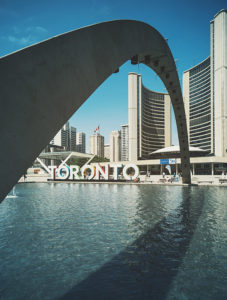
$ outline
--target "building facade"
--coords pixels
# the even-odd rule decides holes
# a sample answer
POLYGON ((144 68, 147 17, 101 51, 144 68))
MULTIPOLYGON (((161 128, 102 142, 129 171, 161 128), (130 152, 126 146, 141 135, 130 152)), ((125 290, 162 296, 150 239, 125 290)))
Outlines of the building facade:
POLYGON ((76 151, 76 137, 77 135, 76 128, 72 126, 69 126, 69 139, 70 149, 68 150, 75 151, 76 151))
POLYGON ((105 144, 104 147, 104 156, 106 159, 110 159, 110 145, 109 144, 105 144))
POLYGON ((86 153, 86 134, 83 132, 79 132, 78 134, 77 132, 76 139, 76 151, 82 153, 86 153))
POLYGON ((65 150, 70 150, 70 126, 68 121, 58 132, 51 141, 50 144, 62 147, 64 147, 65 150))
POLYGON ((112 131, 110 134, 110 161, 113 162, 117 161, 121 161, 121 132, 119 131, 112 131))
POLYGON ((210 25, 210 56, 199 64, 184 72, 183 77, 183 94, 188 128, 189 140, 189 144, 209 151, 213 155, 221 157, 227 157, 227 10, 222 10, 216 14, 210 25))
POLYGON ((94 154, 100 157, 104 157, 104 136, 103 136, 98 133, 96 133, 91 136, 90 137, 90 150, 91 154, 94 154))
POLYGON ((64 150, 69 151, 76 151, 76 128, 72 126, 71 127, 68 121, 58 132, 50 142, 51 145, 60 146, 58 147, 63 147, 64 150))
POLYGON ((128 124, 124 125, 121 125, 121 160, 124 161, 128 161, 129 159, 129 139, 128 124))
POLYGON ((187 71, 183 75, 183 91, 187 124, 188 129, 189 143, 192 146, 199 147, 212 153, 214 152, 213 129, 213 107, 211 99, 211 78, 210 57, 204 60, 204 61, 187 71))
POLYGON ((136 73, 129 73, 128 80, 128 95, 129 135, 129 161, 135 161, 139 159, 145 159, 149 158, 150 153, 161 148, 168 147, 171 145, 171 107, 170 98, 168 94, 154 92, 146 88, 142 83, 141 75, 136 73))

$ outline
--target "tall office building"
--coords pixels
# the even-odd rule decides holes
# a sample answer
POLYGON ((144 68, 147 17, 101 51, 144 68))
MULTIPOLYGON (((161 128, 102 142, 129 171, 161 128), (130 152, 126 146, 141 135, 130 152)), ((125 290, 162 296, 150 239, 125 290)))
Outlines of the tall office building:
POLYGON ((109 144, 105 144, 104 147, 104 157, 108 159, 110 159, 110 145, 109 144))
POLYGON ((113 162, 120 161, 121 159, 121 132, 119 131, 112 131, 110 134, 110 161, 113 162))
POLYGON ((58 132, 51 141, 50 144, 58 146, 64 147, 65 150, 70 150, 70 129, 69 122, 67 122, 58 132))
POLYGON ((129 141, 128 128, 128 124, 126 125, 121 125, 121 161, 128 161, 129 159, 129 155, 128 157, 129 151, 129 141))
POLYGON ((51 141, 50 144, 53 145, 57 146, 62 147, 67 151, 75 151, 76 149, 76 128, 72 126, 71 127, 68 121, 58 132, 51 141))
POLYGON ((216 14, 210 25, 210 56, 199 64, 184 72, 183 77, 183 93, 189 136, 189 143, 193 146, 199 147, 212 153, 216 156, 222 157, 227 156, 227 10, 222 10, 216 14))
POLYGON ((104 136, 103 136, 98 133, 96 133, 91 136, 90 137, 90 150, 91 154, 94 154, 100 157, 104 157, 104 136))
POLYGON ((161 148, 168 147, 171 145, 171 107, 170 98, 168 94, 154 92, 148 89, 142 84, 141 75, 136 73, 129 73, 128 78, 128 100, 129 122, 129 161, 135 161, 138 159, 149 159, 150 153, 161 148))
POLYGON ((70 126, 69 129, 69 139, 70 149, 68 150, 75 151, 76 151, 76 138, 77 134, 76 132, 76 128, 72 126, 70 126))
POLYGON ((78 134, 77 132, 76 139, 76 150, 77 152, 86 153, 86 134, 83 132, 79 132, 78 134))

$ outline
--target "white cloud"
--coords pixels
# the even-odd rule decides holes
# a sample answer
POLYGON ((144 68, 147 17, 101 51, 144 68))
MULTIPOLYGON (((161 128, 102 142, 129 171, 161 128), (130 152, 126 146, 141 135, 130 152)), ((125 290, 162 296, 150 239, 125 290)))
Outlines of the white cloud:
POLYGON ((30 26, 32 27, 27 27, 26 30, 28 32, 30 32, 34 34, 36 33, 37 34, 46 34, 48 32, 44 27, 38 26, 30 26))
POLYGON ((13 43, 16 43, 20 45, 24 46, 28 44, 35 43, 36 41, 32 39, 32 37, 30 35, 25 37, 20 37, 20 38, 10 35, 9 37, 8 35, 8 40, 13 43))
POLYGON ((39 26, 30 26, 23 30, 20 28, 16 26, 14 26, 13 29, 13 34, 12 34, 6 37, 10 42, 18 44, 21 46, 25 46, 31 44, 36 43, 42 40, 47 36, 45 35, 49 32, 43 27, 39 26))

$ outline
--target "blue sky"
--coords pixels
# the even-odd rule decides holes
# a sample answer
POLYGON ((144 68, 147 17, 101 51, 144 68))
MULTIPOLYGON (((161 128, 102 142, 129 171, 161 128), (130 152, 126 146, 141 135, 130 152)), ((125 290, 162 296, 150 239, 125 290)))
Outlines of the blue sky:
MULTIPOLYGON (((208 57, 210 52, 210 22, 216 13, 223 8, 227 8, 226 1, 220 0, 197 0, 185 1, 173 0, 169 1, 165 0, 142 0, 138 1, 130 0, 101 1, 95 0, 88 1, 66 0, 41 0, 37 1, 29 0, 0 0, 0 56, 6 55, 14 51, 62 33, 88 25, 109 20, 122 19, 131 19, 143 21, 155 27, 168 41, 171 50, 176 61, 180 79, 184 71, 208 57)), ((110 130, 119 130, 121 124, 128 124, 128 73, 133 71, 141 73, 144 85, 153 90, 165 92, 165 88, 153 71, 142 65, 133 66, 128 62, 120 68, 120 72, 109 77, 74 115, 70 120, 71 125, 75 126, 80 131, 84 131, 87 135, 87 140, 97 126, 100 125, 101 132, 105 137, 105 143, 108 143, 110 130)), ((174 116, 172 120, 172 143, 177 145, 178 141, 174 116)))

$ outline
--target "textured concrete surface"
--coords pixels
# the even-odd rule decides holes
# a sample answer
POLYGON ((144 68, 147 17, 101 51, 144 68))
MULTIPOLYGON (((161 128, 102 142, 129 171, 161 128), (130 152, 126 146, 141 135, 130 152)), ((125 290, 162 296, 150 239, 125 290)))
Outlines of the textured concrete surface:
POLYGON ((175 63, 170 50, 164 38, 152 27, 142 22, 126 20, 120 20, 97 24, 66 33, 0 58, 0 136, 1 140, 0 155, 0 202, 3 199, 50 140, 70 117, 103 82, 119 67, 135 55, 139 55, 139 61, 144 63, 153 69, 163 81, 170 95, 176 117, 181 153, 184 183, 190 183, 190 179, 188 141, 184 109, 180 85, 175 63))

